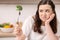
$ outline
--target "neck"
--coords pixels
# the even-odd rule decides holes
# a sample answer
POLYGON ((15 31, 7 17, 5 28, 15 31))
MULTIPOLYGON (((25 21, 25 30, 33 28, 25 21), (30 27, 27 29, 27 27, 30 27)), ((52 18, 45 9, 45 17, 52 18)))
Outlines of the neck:
POLYGON ((42 22, 42 26, 45 26, 45 22, 42 22))

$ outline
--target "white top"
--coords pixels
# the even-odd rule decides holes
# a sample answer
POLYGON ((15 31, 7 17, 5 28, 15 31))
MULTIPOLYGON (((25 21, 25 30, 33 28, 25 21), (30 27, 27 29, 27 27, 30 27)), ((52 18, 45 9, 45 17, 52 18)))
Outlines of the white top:
MULTIPOLYGON (((36 32, 34 32, 32 28, 34 23, 34 18, 33 20, 32 16, 31 16, 27 18, 24 23, 22 27, 22 30, 25 35, 27 39, 25 40, 48 40, 48 39, 47 35, 45 31, 45 27, 43 26, 41 26, 44 33, 42 34, 40 34, 36 32)), ((57 33, 56 36, 58 34, 58 37, 60 33, 57 33)))

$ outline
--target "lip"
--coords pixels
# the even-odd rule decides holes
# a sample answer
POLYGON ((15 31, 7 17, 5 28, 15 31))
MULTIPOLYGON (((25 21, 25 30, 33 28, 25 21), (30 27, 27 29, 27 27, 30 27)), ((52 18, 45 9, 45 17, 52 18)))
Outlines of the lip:
POLYGON ((42 16, 42 18, 46 19, 47 17, 46 16, 42 16))

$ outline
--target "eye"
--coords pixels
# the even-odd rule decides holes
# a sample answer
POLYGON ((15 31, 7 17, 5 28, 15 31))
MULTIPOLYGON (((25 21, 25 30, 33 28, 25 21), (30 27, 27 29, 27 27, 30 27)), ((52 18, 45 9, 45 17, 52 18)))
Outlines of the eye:
POLYGON ((49 10, 44 11, 47 12, 49 12, 49 10))
POLYGON ((43 12, 43 10, 40 10, 40 12, 43 12))

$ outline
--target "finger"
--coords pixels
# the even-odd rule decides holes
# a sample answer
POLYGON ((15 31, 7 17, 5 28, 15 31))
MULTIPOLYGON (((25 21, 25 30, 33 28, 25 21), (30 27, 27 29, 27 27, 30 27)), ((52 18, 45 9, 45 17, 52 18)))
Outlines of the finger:
POLYGON ((49 20, 52 20, 54 18, 55 14, 53 14, 51 15, 49 20))
POLYGON ((23 31, 17 30, 16 31, 15 29, 14 34, 18 34, 19 32, 19 34, 23 31))
POLYGON ((21 28, 17 25, 16 24, 15 29, 19 29, 21 28))
POLYGON ((22 32, 23 31, 17 30, 16 29, 15 34, 21 34, 22 32))
POLYGON ((55 14, 53 14, 49 17, 52 19, 54 18, 55 14))

